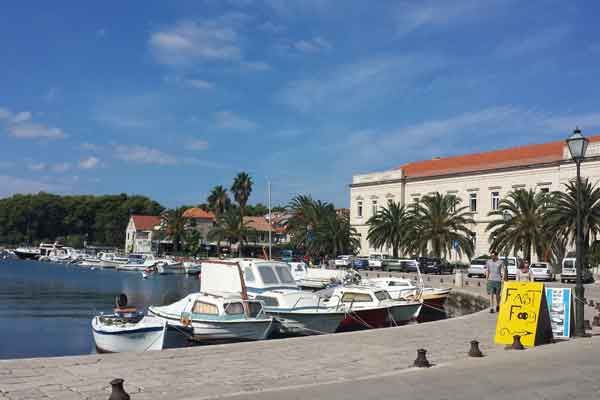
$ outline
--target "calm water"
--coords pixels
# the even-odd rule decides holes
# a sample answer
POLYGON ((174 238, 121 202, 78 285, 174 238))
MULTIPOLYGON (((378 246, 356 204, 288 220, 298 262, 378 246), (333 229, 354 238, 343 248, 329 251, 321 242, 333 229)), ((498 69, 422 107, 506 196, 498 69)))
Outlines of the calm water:
POLYGON ((195 277, 180 275, 166 275, 143 280, 140 272, 124 272, 120 271, 82 268, 78 266, 15 260, 0 261, 0 359, 13 358, 89 354, 95 351, 90 325, 92 317, 99 311, 111 312, 116 294, 124 293, 128 296, 130 304, 140 308, 171 303, 192 292, 198 291, 200 281, 195 277))

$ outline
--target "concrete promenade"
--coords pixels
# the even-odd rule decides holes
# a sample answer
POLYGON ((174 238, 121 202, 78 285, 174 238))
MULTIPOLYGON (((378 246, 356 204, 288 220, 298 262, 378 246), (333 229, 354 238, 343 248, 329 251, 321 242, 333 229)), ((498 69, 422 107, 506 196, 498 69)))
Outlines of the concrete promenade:
MULTIPOLYGON (((563 395, 558 397, 547 396, 541 385, 556 379, 572 383, 578 379, 590 394, 598 388, 595 384, 598 368, 594 363, 599 355, 600 337, 544 346, 519 352, 507 351, 493 343, 496 314, 489 314, 487 310, 466 316, 418 325, 322 336, 169 350, 142 354, 118 354, 0 361, 0 399, 107 399, 110 392, 108 382, 115 377, 124 378, 126 389, 134 400, 153 399, 205 399, 221 397, 252 398, 382 398, 392 398, 404 393, 413 398, 519 398, 515 391, 501 391, 504 384, 509 385, 513 379, 520 385, 532 381, 531 390, 539 390, 534 398, 588 398, 563 395), (428 349, 428 358, 436 366, 425 371, 412 368, 417 348, 428 349), (474 339, 480 341, 482 350, 487 356, 482 359, 467 359, 468 343, 474 339), (579 357, 595 367, 585 371, 574 365, 579 357), (494 374, 496 364, 502 373, 496 381, 494 374)), ((588 298, 600 301, 600 286, 588 286, 588 298)), ((463 289, 473 293, 482 293, 483 288, 475 284, 463 289)), ((591 320, 593 308, 585 306, 591 320)), ((600 334, 600 329, 594 328, 594 334, 600 334)))

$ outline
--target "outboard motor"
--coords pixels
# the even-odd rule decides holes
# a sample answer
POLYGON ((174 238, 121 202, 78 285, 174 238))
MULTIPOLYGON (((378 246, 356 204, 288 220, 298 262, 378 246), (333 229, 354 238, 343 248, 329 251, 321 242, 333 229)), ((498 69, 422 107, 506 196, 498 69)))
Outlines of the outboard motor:
POLYGON ((123 293, 122 293, 115 297, 115 303, 117 308, 124 308, 127 306, 128 300, 127 296, 123 293))

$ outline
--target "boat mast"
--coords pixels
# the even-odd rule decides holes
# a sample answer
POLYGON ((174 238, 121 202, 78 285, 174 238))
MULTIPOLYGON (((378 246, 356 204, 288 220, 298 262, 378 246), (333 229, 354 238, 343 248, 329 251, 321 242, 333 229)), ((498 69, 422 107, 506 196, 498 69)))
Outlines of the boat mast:
POLYGON ((268 208, 269 230, 268 234, 269 242, 269 250, 268 255, 270 261, 272 258, 272 225, 271 204, 271 182, 267 180, 268 194, 268 208))

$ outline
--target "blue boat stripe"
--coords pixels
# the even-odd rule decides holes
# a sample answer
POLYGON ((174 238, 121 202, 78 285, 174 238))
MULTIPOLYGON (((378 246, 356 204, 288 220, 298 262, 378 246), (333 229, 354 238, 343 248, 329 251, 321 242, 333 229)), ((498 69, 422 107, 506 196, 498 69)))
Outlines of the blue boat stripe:
POLYGON ((272 287, 264 288, 248 287, 246 288, 248 292, 262 293, 268 291, 278 290, 287 289, 291 289, 297 291, 298 291, 298 287, 294 286, 274 286, 272 287))

